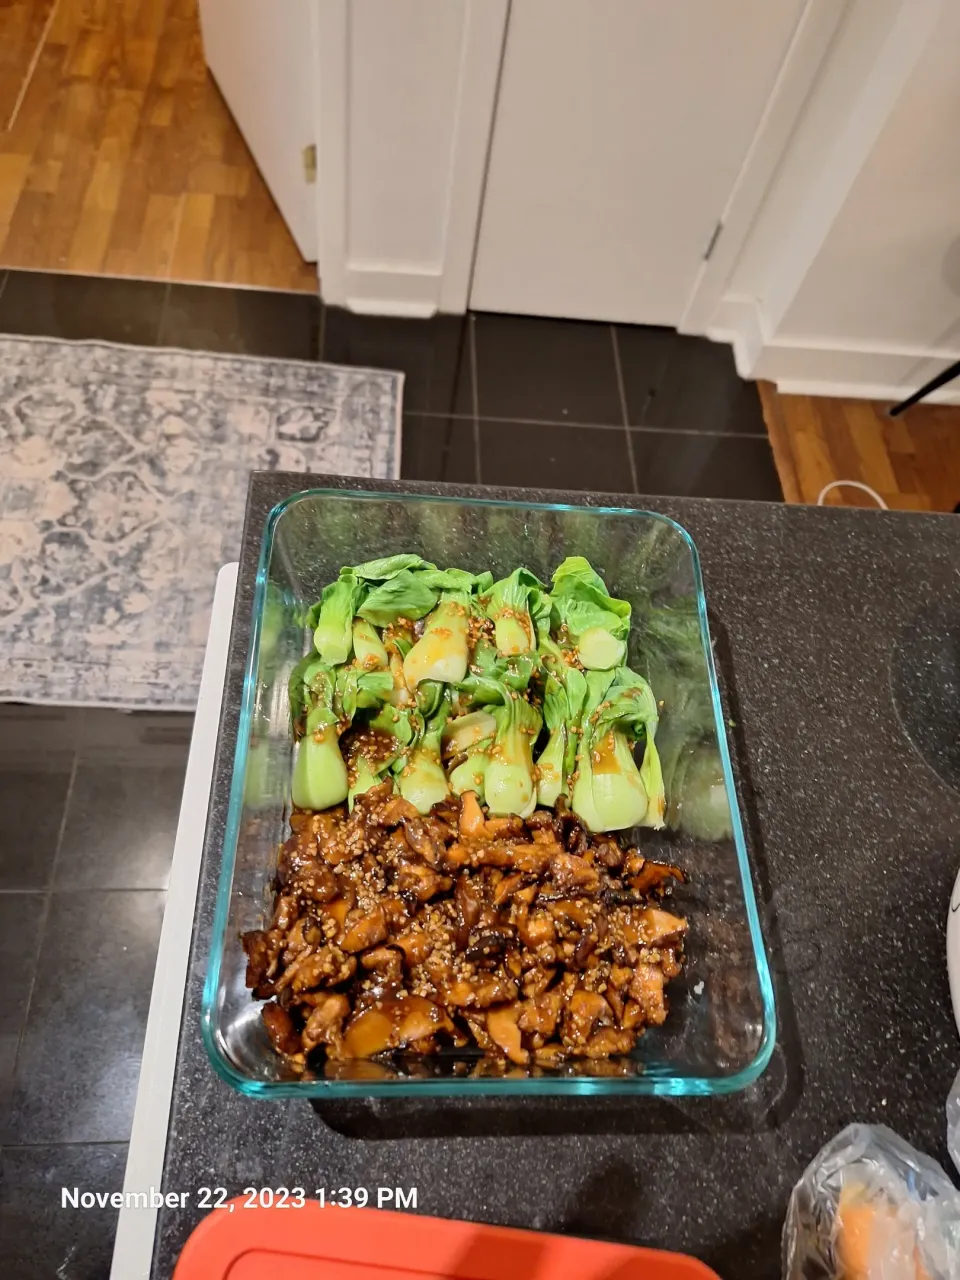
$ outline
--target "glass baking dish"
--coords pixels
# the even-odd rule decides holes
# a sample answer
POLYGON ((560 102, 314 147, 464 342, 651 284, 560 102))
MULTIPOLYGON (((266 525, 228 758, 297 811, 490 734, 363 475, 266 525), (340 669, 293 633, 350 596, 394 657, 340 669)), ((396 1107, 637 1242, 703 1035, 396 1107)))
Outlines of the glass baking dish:
POLYGON ((773 1052, 776 1024, 774 1000, 728 751, 696 547, 685 530, 665 516, 628 508, 572 506, 310 489, 275 506, 266 522, 258 571, 217 903, 202 1007, 202 1033, 212 1064, 223 1079, 250 1097, 296 1097, 509 1094, 606 1094, 710 1095, 740 1091, 761 1075, 773 1052), (303 616, 341 566, 402 551, 416 552, 440 565, 492 571, 496 579, 523 564, 544 580, 567 554, 586 555, 613 592, 635 606, 629 662, 649 679, 663 705, 657 737, 667 792, 667 829, 632 833, 647 856, 680 864, 689 878, 675 890, 670 906, 690 921, 684 973, 667 987, 671 1013, 663 1027, 647 1029, 628 1059, 575 1063, 555 1070, 498 1069, 478 1058, 452 1049, 380 1064, 337 1064, 338 1078, 297 1076, 273 1050, 261 1022, 260 1007, 244 985, 245 961, 238 935, 263 926, 271 912, 278 847, 288 833, 293 742, 287 694, 288 675, 307 647, 303 616), (655 645, 644 637, 653 611, 663 620, 685 617, 687 644, 655 645))

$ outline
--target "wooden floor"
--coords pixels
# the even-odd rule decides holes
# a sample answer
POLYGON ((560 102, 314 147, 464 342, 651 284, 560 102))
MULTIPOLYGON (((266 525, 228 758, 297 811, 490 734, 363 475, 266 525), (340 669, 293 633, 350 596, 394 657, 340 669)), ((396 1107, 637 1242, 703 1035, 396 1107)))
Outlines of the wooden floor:
POLYGON ((0 0, 0 266, 317 291, 316 269, 304 263, 204 63, 195 0, 0 0))
MULTIPOLYGON (((960 407, 920 404, 894 420, 886 415, 888 405, 862 400, 780 395, 770 383, 759 383, 759 388, 766 422, 785 499, 790 502, 815 503, 822 488, 832 480, 859 480, 874 489, 892 509, 951 512, 960 500, 960 407)), ((824 503, 875 507, 870 496, 851 487, 829 493, 824 503)))

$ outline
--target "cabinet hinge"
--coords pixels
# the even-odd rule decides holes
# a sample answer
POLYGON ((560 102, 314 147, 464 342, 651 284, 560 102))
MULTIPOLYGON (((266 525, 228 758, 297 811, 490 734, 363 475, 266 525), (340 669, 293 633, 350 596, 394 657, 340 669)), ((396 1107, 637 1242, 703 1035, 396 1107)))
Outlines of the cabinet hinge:
POLYGON ((304 147, 302 155, 305 181, 309 184, 314 184, 317 179, 317 148, 315 143, 304 147))
POLYGON ((705 262, 710 260, 723 229, 723 223, 721 219, 717 221, 703 255, 705 262))

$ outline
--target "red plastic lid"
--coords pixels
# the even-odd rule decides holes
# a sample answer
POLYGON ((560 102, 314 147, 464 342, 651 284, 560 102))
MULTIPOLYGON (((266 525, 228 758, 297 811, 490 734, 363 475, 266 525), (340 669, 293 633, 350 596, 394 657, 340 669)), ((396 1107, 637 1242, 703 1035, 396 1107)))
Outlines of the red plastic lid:
POLYGON ((191 1234, 175 1269, 174 1280, 273 1280, 286 1275, 302 1280, 720 1280, 712 1270, 690 1257, 610 1243, 371 1209, 324 1207, 311 1200, 302 1208, 244 1208, 241 1197, 210 1213, 191 1234))

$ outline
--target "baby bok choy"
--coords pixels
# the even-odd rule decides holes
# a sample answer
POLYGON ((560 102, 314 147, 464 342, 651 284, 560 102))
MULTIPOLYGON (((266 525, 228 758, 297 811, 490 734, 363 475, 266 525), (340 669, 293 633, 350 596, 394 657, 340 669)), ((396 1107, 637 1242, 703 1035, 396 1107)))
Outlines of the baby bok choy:
POLYGON ((499 655, 512 656, 528 653, 536 648, 536 633, 534 619, 546 588, 531 572, 519 567, 507 577, 494 584, 485 600, 487 617, 494 623, 495 646, 499 655))
POLYGON ((483 774, 483 795, 491 814, 529 816, 537 803, 537 790, 533 759, 533 747, 542 724, 540 711, 520 693, 499 681, 499 702, 490 708, 497 729, 487 754, 488 759, 483 774))
POLYGON ((432 807, 450 795, 450 787, 442 765, 441 752, 442 731, 450 712, 449 700, 445 695, 437 712, 425 721, 418 711, 412 710, 405 714, 414 728, 414 737, 410 749, 393 766, 398 790, 403 798, 407 800, 422 814, 428 814, 432 807))
MULTIPOLYGON (((494 583, 491 573, 439 567, 410 552, 343 568, 308 614, 315 649, 296 667, 290 682, 291 713, 298 744, 293 783, 295 804, 310 809, 328 808, 387 780, 423 814, 450 795, 474 790, 493 816, 528 816, 537 804, 556 807, 562 795, 590 829, 597 832, 664 823, 664 786, 655 739, 658 709, 649 684, 624 665, 631 625, 631 605, 614 597, 583 555, 567 557, 553 574, 550 588, 523 566, 494 583)), ((674 617, 661 621, 644 600, 639 601, 641 648, 676 650, 679 640, 674 617)), ((668 765, 678 757, 665 743, 668 765)))
POLYGON ((297 746, 291 788, 292 801, 298 808, 322 810, 347 800, 349 785, 346 766, 339 745, 339 716, 336 706, 336 678, 332 670, 317 655, 311 655, 297 666, 291 678, 291 704, 306 716, 303 734, 297 746))
POLYGON ((586 677, 587 689, 572 797, 572 809, 592 832, 620 830, 635 826, 662 827, 665 804, 663 782, 655 742, 658 717, 655 699, 648 683, 626 667, 612 672, 589 672, 586 677), (643 740, 643 760, 639 770, 634 759, 633 746, 643 740))
POLYGON ((576 647, 578 662, 587 670, 609 671, 621 665, 626 657, 626 642, 629 635, 631 610, 629 603, 610 596, 604 582, 594 571, 587 560, 579 555, 566 558, 553 574, 551 600, 554 627, 576 647))
POLYGON ((570 778, 575 768, 579 722, 587 692, 586 678, 577 668, 567 667, 562 679, 548 674, 544 688, 543 703, 544 720, 550 736, 536 763, 538 777, 537 800, 541 806, 554 807, 561 794, 568 794, 570 778))

